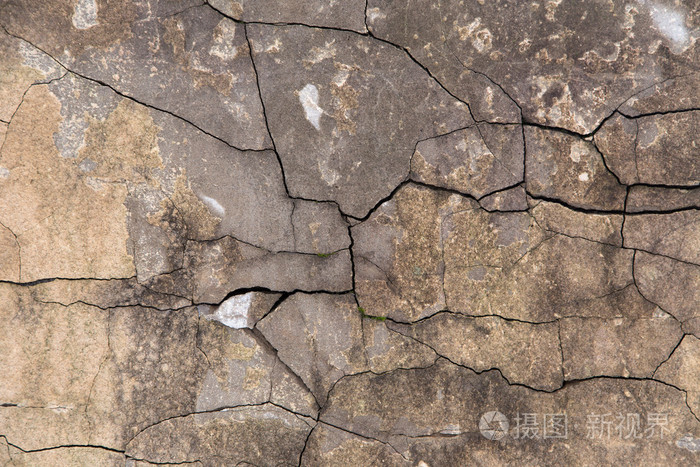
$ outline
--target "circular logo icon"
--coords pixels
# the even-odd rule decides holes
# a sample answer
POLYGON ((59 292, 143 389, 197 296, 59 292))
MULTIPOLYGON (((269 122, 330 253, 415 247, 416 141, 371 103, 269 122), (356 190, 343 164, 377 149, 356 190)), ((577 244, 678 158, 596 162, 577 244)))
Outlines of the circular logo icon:
POLYGON ((479 429, 481 433, 486 439, 499 441, 508 434, 509 424, 507 417, 498 411, 490 411, 483 414, 479 422, 479 429))

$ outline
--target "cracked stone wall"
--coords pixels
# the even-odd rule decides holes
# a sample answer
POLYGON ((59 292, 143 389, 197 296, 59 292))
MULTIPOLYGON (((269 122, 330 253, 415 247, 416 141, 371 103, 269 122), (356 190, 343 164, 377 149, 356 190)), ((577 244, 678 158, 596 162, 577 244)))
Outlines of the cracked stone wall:
POLYGON ((0 0, 0 466, 274 465, 407 466, 500 465, 700 465, 700 165, 700 2, 696 0, 488 0, 0 0))

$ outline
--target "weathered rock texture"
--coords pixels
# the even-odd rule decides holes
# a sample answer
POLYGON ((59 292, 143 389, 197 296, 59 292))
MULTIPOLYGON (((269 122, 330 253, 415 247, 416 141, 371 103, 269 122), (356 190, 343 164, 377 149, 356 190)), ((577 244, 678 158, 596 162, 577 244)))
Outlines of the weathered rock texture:
POLYGON ((688 0, 568 1, 300 0, 4 0, 0 10, 0 466, 273 465, 700 465, 700 2, 688 0))

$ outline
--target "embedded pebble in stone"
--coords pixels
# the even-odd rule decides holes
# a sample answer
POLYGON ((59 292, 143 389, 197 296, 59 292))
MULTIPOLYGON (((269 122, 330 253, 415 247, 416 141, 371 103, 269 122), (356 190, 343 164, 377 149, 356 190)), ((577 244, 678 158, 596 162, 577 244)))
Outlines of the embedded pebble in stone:
POLYGON ((245 294, 231 297, 223 302, 208 314, 202 314, 208 319, 215 320, 220 322, 226 326, 237 329, 249 327, 249 319, 248 314, 254 293, 250 292, 245 294))

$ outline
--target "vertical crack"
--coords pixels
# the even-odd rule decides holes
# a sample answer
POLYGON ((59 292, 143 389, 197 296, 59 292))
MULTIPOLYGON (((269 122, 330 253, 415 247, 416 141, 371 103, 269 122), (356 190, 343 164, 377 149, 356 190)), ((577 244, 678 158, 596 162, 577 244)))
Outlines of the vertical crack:
POLYGON ((260 77, 255 60, 253 47, 248 34, 248 23, 243 23, 245 39, 248 45, 250 57, 254 72, 256 85, 258 91, 258 95, 260 100, 266 129, 272 145, 273 152, 275 153, 281 172, 283 183, 288 197, 293 198, 293 197, 290 193, 282 160, 277 149, 270 127, 267 112, 260 85, 260 77))

